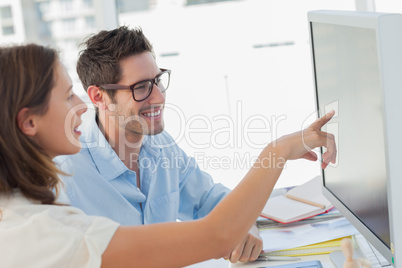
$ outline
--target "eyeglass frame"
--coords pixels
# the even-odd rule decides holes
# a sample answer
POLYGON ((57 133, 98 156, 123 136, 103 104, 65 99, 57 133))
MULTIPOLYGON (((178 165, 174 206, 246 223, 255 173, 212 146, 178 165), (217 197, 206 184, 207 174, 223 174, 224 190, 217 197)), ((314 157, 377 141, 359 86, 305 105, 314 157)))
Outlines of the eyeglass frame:
POLYGON ((160 68, 161 73, 156 76, 156 77, 152 79, 148 79, 137 82, 131 85, 127 85, 111 84, 96 85, 96 87, 100 87, 105 90, 118 90, 127 89, 131 90, 133 99, 137 102, 139 102, 143 101, 148 98, 151 94, 153 90, 154 85, 156 85, 160 90, 158 83, 155 81, 164 74, 168 72, 168 83, 166 87, 165 87, 163 92, 161 89, 161 93, 165 93, 168 88, 170 84, 170 77, 171 71, 170 69, 166 69, 160 68), (151 84, 150 89, 148 95, 144 98, 140 100, 137 100, 134 95, 134 88, 137 84, 141 83, 145 83, 143 82, 150 82, 151 84))

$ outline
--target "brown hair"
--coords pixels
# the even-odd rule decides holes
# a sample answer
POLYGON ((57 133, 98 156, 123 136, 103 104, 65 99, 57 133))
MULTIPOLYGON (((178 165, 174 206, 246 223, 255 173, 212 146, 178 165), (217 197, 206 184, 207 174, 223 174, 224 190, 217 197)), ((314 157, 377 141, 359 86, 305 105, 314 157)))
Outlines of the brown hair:
MULTIPOLYGON (((104 30, 88 38, 84 43, 87 47, 79 53, 80 55, 77 64, 77 72, 85 90, 91 85, 110 84, 115 84, 121 79, 120 60, 127 58, 127 57, 149 51, 153 54, 153 47, 140 28, 129 29, 127 26, 122 26, 118 28, 110 31, 104 30)), ((109 97, 113 100, 114 98, 115 91, 106 91, 109 97)))
POLYGON ((54 70, 58 57, 57 52, 52 49, 33 44, 19 46, 5 47, 0 48, 0 147, 0 193, 9 195, 13 190, 18 188, 28 198, 39 201, 43 204, 53 204, 56 198, 52 190, 56 187, 56 195, 58 191, 57 186, 59 181, 58 176, 60 172, 52 160, 33 140, 22 133, 18 126, 17 119, 18 112, 26 106, 33 114, 43 114, 47 111, 51 91, 54 86, 54 70))

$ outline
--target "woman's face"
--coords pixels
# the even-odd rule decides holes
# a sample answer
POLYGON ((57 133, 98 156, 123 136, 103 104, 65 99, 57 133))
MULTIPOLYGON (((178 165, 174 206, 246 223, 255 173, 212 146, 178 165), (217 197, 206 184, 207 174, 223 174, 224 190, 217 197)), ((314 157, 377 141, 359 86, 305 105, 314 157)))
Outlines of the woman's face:
POLYGON ((72 82, 63 65, 58 61, 57 61, 54 72, 55 85, 51 92, 48 108, 45 114, 39 116, 39 120, 37 120, 37 131, 35 137, 35 139, 39 146, 52 158, 58 155, 69 154, 73 154, 79 152, 81 148, 81 145, 79 141, 80 131, 78 131, 78 127, 81 123, 81 116, 87 109, 86 104, 76 95, 72 92, 72 82))

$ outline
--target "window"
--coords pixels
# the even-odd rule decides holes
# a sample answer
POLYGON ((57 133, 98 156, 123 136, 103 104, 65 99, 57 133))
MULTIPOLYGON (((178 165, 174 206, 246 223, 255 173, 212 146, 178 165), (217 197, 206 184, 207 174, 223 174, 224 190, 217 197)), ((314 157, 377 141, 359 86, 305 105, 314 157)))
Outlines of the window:
POLYGON ((83 0, 84 6, 84 7, 91 8, 93 7, 93 1, 91 0, 83 0))
POLYGON ((87 16, 89 17, 85 17, 85 24, 87 28, 94 29, 96 28, 95 25, 96 27, 95 22, 95 17, 93 16, 87 16))
POLYGON ((4 6, 6 7, 1 7, 0 9, 0 13, 1 19, 7 19, 12 18, 12 13, 11 6, 4 6))
POLYGON ((133 12, 140 11, 149 10, 151 4, 152 5, 156 5, 155 0, 137 0, 133 1, 123 0, 116 0, 116 5, 118 13, 127 12, 133 12))
POLYGON ((62 29, 67 32, 71 32, 75 30, 75 19, 63 19, 62 22, 62 29))
POLYGON ((68 11, 73 9, 73 1, 71 0, 60 0, 60 2, 62 10, 68 11))
POLYGON ((49 12, 50 10, 50 2, 48 1, 44 1, 39 3, 38 2, 39 9, 42 14, 45 14, 49 12))
POLYGON ((205 4, 219 2, 230 1, 234 1, 232 0, 187 0, 187 5, 190 5, 205 4))
POLYGON ((13 35, 14 33, 14 26, 6 26, 2 27, 2 33, 4 36, 9 35, 13 35))

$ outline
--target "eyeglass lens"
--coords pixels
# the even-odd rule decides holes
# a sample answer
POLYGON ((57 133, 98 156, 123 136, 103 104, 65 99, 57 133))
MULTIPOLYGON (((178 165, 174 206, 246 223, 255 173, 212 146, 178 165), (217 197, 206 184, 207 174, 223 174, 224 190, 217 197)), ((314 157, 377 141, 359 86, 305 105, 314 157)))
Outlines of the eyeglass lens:
POLYGON ((145 99, 151 94, 153 87, 154 82, 162 93, 165 92, 169 85, 169 73, 165 72, 160 75, 160 76, 156 77, 153 81, 146 81, 138 83, 134 85, 133 90, 134 99, 138 101, 140 101, 145 99))

